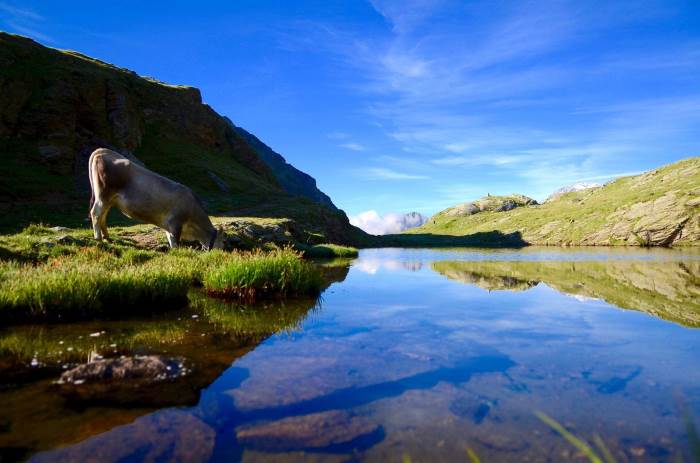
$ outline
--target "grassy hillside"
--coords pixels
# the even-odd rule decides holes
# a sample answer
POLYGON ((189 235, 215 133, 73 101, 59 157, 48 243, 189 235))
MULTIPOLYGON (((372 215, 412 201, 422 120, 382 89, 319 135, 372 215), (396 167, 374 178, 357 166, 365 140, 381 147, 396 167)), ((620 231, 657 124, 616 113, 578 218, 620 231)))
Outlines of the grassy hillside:
MULTIPOLYGON (((275 173, 249 142, 238 133, 228 120, 203 103, 198 89, 191 87, 169 85, 78 53, 47 48, 27 38, 0 32, 0 216, 0 231, 17 231, 33 221, 66 226, 85 226, 89 196, 87 161, 91 152, 98 147, 109 147, 138 160, 153 170, 191 187, 202 200, 210 213, 222 216, 247 216, 268 218, 291 219, 309 235, 318 235, 320 242, 354 243, 364 238, 364 233, 350 225, 342 211, 290 192, 284 188, 275 173)), ((130 223, 118 213, 113 213, 109 222, 130 223)))
POLYGON ((504 211, 487 210, 478 212, 455 213, 454 207, 434 215, 424 226, 407 231, 404 235, 391 237, 397 244, 403 241, 410 242, 440 238, 447 243, 450 239, 468 241, 478 236, 509 237, 524 244, 567 245, 700 245, 700 158, 696 157, 677 162, 640 175, 620 178, 602 187, 564 194, 541 205, 527 205, 504 211))
POLYGON ((549 261, 545 262, 525 261, 509 262, 497 261, 469 262, 446 261, 432 263, 433 269, 448 278, 470 284, 474 284, 488 290, 527 290, 541 282, 565 294, 601 299, 618 307, 640 311, 687 326, 698 327, 700 323, 700 263, 696 261, 682 262, 589 261, 569 262, 549 261))

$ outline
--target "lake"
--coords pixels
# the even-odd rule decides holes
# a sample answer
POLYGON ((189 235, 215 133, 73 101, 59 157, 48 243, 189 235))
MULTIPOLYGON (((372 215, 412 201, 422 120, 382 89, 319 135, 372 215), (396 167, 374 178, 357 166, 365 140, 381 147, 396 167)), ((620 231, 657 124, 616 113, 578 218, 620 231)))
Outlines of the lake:
POLYGON ((517 250, 451 249, 368 249, 355 260, 321 262, 328 285, 319 300, 289 300, 251 306, 224 303, 193 292, 189 308, 159 316, 114 321, 11 327, 0 330, 0 460, 61 461, 470 461, 469 451, 485 462, 586 460, 537 413, 546 414, 578 437, 592 443, 597 435, 618 461, 692 461, 687 428, 688 416, 700 423, 700 255, 696 250, 526 248, 517 250), (183 359, 187 374, 152 384, 55 384, 62 371, 93 358, 157 354, 183 359))

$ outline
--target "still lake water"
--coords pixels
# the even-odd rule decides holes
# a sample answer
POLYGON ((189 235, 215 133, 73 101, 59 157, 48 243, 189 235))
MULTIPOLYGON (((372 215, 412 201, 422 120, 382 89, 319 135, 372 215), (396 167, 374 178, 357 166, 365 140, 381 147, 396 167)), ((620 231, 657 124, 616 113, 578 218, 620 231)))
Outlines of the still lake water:
POLYGON ((700 418, 700 252, 691 250, 559 249, 531 247, 520 250, 363 250, 356 260, 322 263, 330 285, 319 301, 301 300, 246 307, 214 301, 194 293, 189 309, 150 319, 8 328, 0 333, 0 460, 61 461, 381 461, 469 461, 466 448, 472 449, 484 462, 581 460, 572 447, 534 414, 542 411, 588 442, 597 433, 619 461, 674 461, 679 456, 691 461, 684 412, 700 418), (54 384, 62 369, 84 361, 91 351, 105 356, 155 354, 183 357, 191 372, 180 379, 152 385, 85 385, 64 387, 54 384))

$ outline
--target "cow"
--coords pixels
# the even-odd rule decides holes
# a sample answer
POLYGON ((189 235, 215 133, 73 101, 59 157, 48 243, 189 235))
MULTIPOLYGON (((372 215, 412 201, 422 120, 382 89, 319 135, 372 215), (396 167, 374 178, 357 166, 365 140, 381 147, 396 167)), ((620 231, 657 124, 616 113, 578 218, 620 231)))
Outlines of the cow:
POLYGON ((157 226, 165 230, 170 248, 178 247, 180 240, 197 241, 207 250, 223 248, 224 236, 222 228, 215 228, 200 202, 190 188, 151 171, 116 152, 105 148, 98 148, 90 154, 88 171, 92 194, 90 204, 90 215, 96 240, 108 239, 106 217, 111 207, 115 206, 128 217, 157 226))

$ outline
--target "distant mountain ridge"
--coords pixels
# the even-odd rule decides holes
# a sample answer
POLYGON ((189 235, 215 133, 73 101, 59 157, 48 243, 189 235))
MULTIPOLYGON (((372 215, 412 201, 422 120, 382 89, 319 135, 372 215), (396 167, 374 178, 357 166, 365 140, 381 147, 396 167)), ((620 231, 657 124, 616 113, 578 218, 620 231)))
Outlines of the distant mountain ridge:
POLYGON ((563 194, 568 193, 585 190, 593 188, 598 188, 603 185, 596 183, 590 183, 582 182, 580 183, 576 183, 571 185, 565 186, 556 190, 548 196, 545 200, 545 202, 555 199, 563 194))
POLYGON ((550 245, 639 245, 643 246, 700 245, 700 157, 694 157, 661 167, 640 175, 623 177, 596 188, 587 188, 561 194, 543 204, 529 204, 509 209, 498 208, 471 214, 465 207, 463 213, 455 214, 455 208, 450 208, 436 214, 423 226, 406 232, 403 239, 412 244, 421 236, 461 238, 465 243, 469 237, 489 236, 506 237, 513 243, 550 245))
POLYGON ((395 213, 391 213, 381 216, 375 210, 370 210, 351 217, 349 222, 357 227, 372 235, 383 235, 400 233, 407 230, 418 227, 424 224, 429 218, 417 212, 411 212, 403 214, 395 213))

